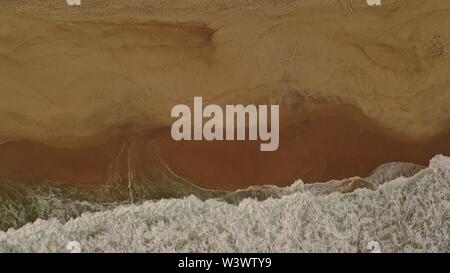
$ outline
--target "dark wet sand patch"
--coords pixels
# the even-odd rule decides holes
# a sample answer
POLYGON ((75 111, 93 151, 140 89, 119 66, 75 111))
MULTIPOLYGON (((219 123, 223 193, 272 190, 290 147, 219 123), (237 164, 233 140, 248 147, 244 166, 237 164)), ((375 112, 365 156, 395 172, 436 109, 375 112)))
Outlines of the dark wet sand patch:
MULTIPOLYGON (((199 186, 216 189, 230 189, 243 188, 253 185, 271 184, 281 186, 289 185, 299 178, 307 182, 325 181, 356 176, 365 177, 376 167, 387 162, 408 162, 426 165, 431 157, 437 154, 450 155, 450 132, 428 141, 423 140, 419 142, 386 136, 369 121, 355 112, 332 109, 319 110, 303 115, 301 119, 287 118, 281 121, 279 150, 272 152, 259 152, 259 141, 187 141, 175 142, 170 135, 170 128, 164 128, 139 135, 129 135, 115 136, 100 145, 75 148, 58 148, 27 141, 8 142, 0 146, 0 177, 14 178, 33 177, 45 178, 55 181, 87 185, 98 185, 107 183, 113 174, 119 174, 127 181, 130 170, 134 177, 147 174, 146 169, 168 167, 174 173, 199 186)), ((161 181, 154 183, 165 183, 161 181)))

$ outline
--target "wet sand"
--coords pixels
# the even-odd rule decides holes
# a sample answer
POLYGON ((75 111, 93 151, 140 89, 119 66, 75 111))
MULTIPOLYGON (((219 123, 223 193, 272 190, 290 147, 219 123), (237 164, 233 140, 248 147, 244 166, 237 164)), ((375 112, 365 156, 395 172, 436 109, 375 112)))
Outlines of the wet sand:
POLYGON ((116 140, 111 140, 101 145, 81 148, 67 148, 53 147, 28 141, 17 141, 4 144, 0 146, 0 176, 4 178, 31 180, 34 178, 43 178, 58 182, 87 185, 95 185, 106 184, 108 180, 108 168, 120 151, 120 142, 116 140))
POLYGON ((356 176, 367 177, 373 169, 386 162, 410 162, 426 166, 431 158, 436 154, 450 155, 450 133, 442 135, 432 140, 420 143, 410 140, 385 136, 370 126, 370 122, 360 123, 362 117, 354 118, 343 115, 333 115, 321 113, 322 115, 310 115, 303 120, 281 128, 280 145, 278 151, 267 153, 259 153, 259 142, 242 141, 238 142, 210 142, 206 141, 188 142, 175 142, 165 137, 162 147, 162 156, 176 173, 200 185, 211 188, 232 189, 254 185, 273 184, 281 186, 287 186, 299 179, 309 182, 325 181, 356 176))
MULTIPOLYGON (((380 129, 357 110, 338 106, 300 114, 282 120, 280 131, 280 148, 274 152, 259 152, 259 141, 174 141, 170 135, 170 128, 163 128, 137 135, 122 135, 113 137, 101 145, 81 148, 61 148, 24 141, 6 143, 0 146, 0 177, 19 178, 45 178, 58 182, 87 185, 97 185, 106 184, 118 172, 126 182, 131 171, 136 178, 146 178, 152 181, 148 169, 168 167, 173 173, 199 186, 215 189, 234 189, 257 185, 271 184, 281 186, 290 185, 299 178, 307 182, 319 182, 356 176, 367 177, 373 169, 386 162, 408 162, 426 165, 431 157, 437 154, 450 155, 450 133, 425 141, 419 142, 381 134, 380 129)), ((153 181, 153 183, 164 183, 164 181, 153 181)))

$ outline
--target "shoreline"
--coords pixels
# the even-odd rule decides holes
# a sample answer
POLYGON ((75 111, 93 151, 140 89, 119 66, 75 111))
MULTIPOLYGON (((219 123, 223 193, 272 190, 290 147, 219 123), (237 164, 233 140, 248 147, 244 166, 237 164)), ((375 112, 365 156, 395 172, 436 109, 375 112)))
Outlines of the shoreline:
POLYGON ((106 185, 116 175, 120 176, 122 181, 128 181, 130 173, 135 178, 151 179, 156 169, 169 168, 171 172, 197 186, 218 190, 235 190, 257 185, 265 185, 288 186, 299 178, 308 183, 342 179, 356 176, 366 177, 379 165, 389 162, 406 162, 424 165, 436 154, 450 155, 450 132, 425 140, 418 141, 389 136, 361 113, 345 106, 321 107, 300 113, 282 113, 280 121, 280 147, 276 152, 259 152, 259 141, 174 141, 170 135, 170 128, 166 127, 137 134, 125 134, 113 136, 99 145, 74 148, 54 147, 29 141, 18 141, 5 143, 0 146, 0 178, 42 178, 65 183, 80 185, 106 185))

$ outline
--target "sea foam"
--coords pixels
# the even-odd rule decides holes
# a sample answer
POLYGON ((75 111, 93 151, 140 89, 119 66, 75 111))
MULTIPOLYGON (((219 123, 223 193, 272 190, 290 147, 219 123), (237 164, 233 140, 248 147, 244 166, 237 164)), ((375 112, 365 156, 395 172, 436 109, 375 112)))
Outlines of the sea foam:
MULTIPOLYGON (((140 204, 120 205, 115 208, 98 212, 88 212, 66 222, 53 218, 46 220, 37 220, 18 229, 11 229, 6 232, 0 232, 0 252, 65 252, 67 244, 72 241, 80 242, 82 252, 312 252, 367 252, 367 244, 373 240, 380 244, 382 252, 450 252, 450 157, 436 156, 431 161, 429 166, 413 174, 409 171, 410 177, 401 176, 371 188, 360 188, 348 193, 337 191, 325 193, 299 181, 286 188, 270 188, 270 192, 279 194, 261 201, 253 198, 244 198, 234 204, 217 198, 203 201, 193 196, 176 199, 164 199, 156 201, 146 201, 140 204)), ((382 181, 382 173, 378 169, 376 182, 382 181)), ((388 176, 392 174, 392 167, 386 167, 388 176)))

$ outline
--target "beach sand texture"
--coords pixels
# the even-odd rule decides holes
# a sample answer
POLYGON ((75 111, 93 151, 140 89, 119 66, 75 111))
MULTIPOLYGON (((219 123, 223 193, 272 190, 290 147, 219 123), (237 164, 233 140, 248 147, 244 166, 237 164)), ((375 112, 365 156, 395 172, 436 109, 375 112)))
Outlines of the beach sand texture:
POLYGON ((146 175, 150 167, 161 166, 195 184, 209 188, 232 189, 259 184, 288 185, 300 178, 310 182, 366 175, 380 164, 392 161, 405 161, 425 165, 436 153, 450 155, 450 2, 446 0, 413 0, 405 1, 383 0, 381 7, 369 7, 365 0, 316 0, 256 1, 225 0, 153 1, 83 0, 81 6, 68 6, 64 0, 34 1, 3 1, 0 5, 0 161, 0 177, 39 177, 61 182, 96 184, 107 183, 113 173, 127 180, 146 175), (275 153, 260 153, 256 142, 175 142, 170 138, 171 108, 180 103, 192 105, 193 96, 202 96, 205 104, 281 104, 280 149, 275 153))

